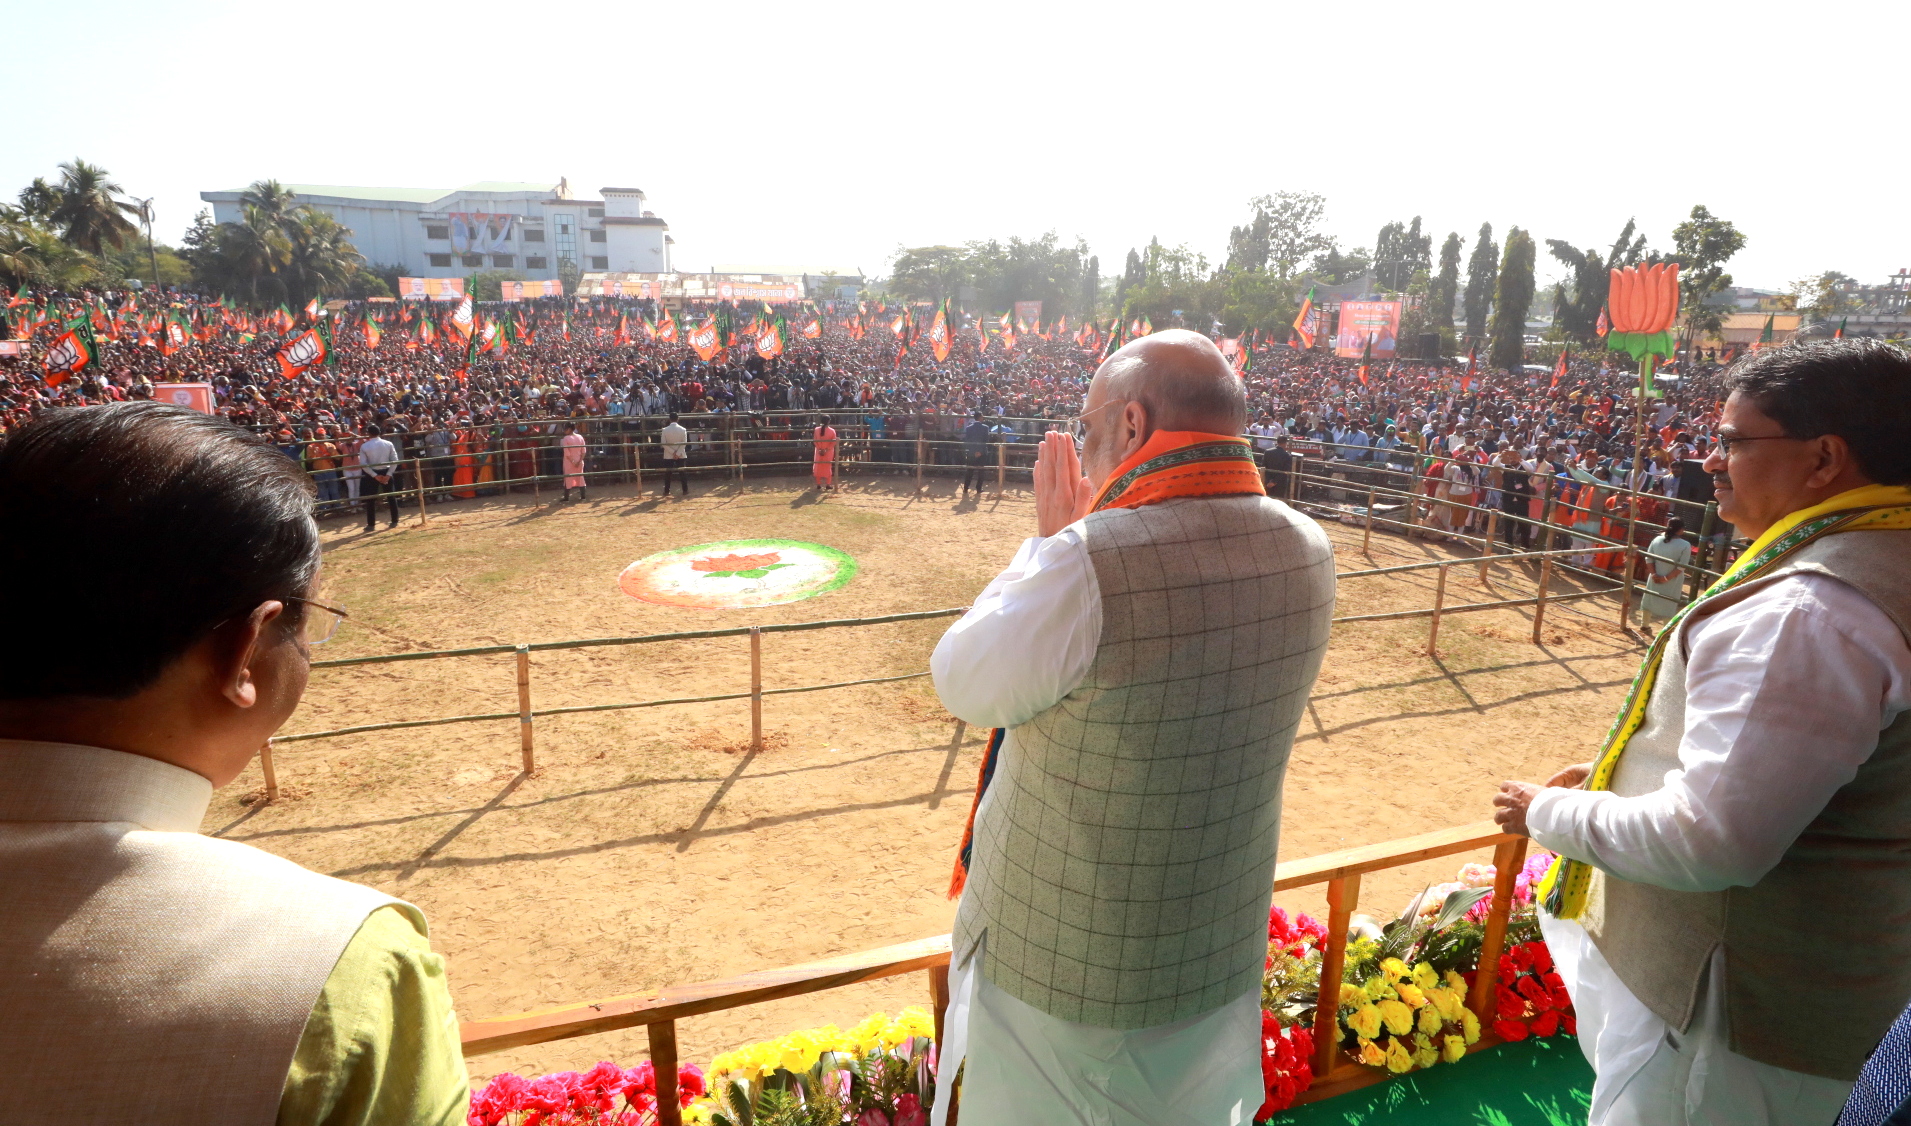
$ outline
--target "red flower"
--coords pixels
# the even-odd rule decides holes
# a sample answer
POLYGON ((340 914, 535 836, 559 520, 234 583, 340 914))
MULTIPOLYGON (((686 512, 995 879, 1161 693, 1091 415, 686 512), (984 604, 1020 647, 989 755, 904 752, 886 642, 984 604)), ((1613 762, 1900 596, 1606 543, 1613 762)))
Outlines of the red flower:
POLYGON ((1541 1014, 1531 1022, 1531 1030, 1534 1035, 1542 1038, 1552 1036, 1558 1029, 1560 1013, 1553 1011, 1548 1011, 1541 1014))
POLYGON ((1534 977, 1527 976, 1519 979, 1516 988, 1518 993, 1531 1003, 1536 1011, 1545 1011, 1551 1007, 1551 992, 1534 977))
POLYGON ((717 573, 726 573, 758 569, 777 564, 780 560, 780 553, 771 552, 761 554, 745 555, 736 553, 693 560, 691 566, 694 571, 717 573))
POLYGON ((1577 1031, 1576 1024, 1576 1018, 1571 1012, 1561 1012, 1561 1026, 1563 1031, 1570 1035, 1576 1035, 1577 1031))
POLYGON ((1517 1041, 1524 1040, 1528 1035, 1528 1028, 1526 1024, 1517 1020, 1500 1019, 1493 1022, 1493 1030, 1505 1041, 1517 1041))
POLYGON ((1554 966, 1549 950, 1544 941, 1521 944, 1519 948, 1526 951, 1531 968, 1535 972, 1543 974, 1550 974, 1554 966))
POLYGON ((854 1126, 892 1126, 889 1117, 882 1110, 872 1108, 862 1112, 856 1119, 854 1126))
POLYGON ((706 1089, 704 1074, 701 1068, 693 1064, 685 1064, 680 1067, 678 1078, 679 1098, 683 1106, 687 1106, 697 1098, 702 1096, 706 1089))
POLYGON ((898 1097, 895 1110, 894 1126, 927 1126, 928 1116, 922 1108, 916 1095, 905 1092, 898 1097))

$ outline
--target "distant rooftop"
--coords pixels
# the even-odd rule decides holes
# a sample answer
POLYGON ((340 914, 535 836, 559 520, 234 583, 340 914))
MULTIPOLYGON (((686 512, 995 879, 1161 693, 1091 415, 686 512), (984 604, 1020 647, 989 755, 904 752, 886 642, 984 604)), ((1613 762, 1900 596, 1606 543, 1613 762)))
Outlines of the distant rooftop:
POLYGON ((860 268, 847 266, 824 266, 732 264, 718 264, 708 267, 708 271, 700 270, 687 270, 680 266, 678 272, 713 272, 723 274, 752 274, 794 276, 802 275, 819 276, 832 273, 845 278, 861 278, 863 274, 860 268))
MULTIPOLYGON (((455 188, 419 188, 292 184, 283 185, 298 196, 328 197, 344 199, 430 203, 460 192, 507 193, 546 193, 554 191, 559 185, 549 182, 478 181, 455 188)), ((242 194, 247 188, 225 189, 230 194, 242 194)))

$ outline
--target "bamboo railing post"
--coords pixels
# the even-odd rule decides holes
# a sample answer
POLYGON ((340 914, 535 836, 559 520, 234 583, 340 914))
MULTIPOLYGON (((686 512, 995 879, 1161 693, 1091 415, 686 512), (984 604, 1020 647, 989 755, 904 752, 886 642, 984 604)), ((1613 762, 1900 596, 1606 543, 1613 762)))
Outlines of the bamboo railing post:
POLYGON ((1542 562, 1534 614, 1532 641, 1536 645, 1541 645, 1543 620, 1552 574, 1554 559, 1553 555, 1547 555, 1542 562))
POLYGON ((641 458, 641 434, 631 437, 631 458, 635 492, 640 500, 642 496, 643 486, 641 458))
POLYGON ((1300 494, 1300 480, 1305 471, 1306 459, 1304 455, 1296 455, 1290 467, 1289 490, 1289 502, 1293 503, 1298 501, 1300 494))
POLYGON ((422 473, 422 459, 415 458, 414 463, 416 490, 420 521, 418 526, 423 527, 427 525, 425 488, 422 473))
POLYGON ((261 768, 265 785, 265 802, 269 804, 277 800, 279 792, 273 758, 271 740, 268 738, 261 748, 260 757, 261 768))
POLYGON ((1528 840, 1524 836, 1497 845, 1495 851, 1495 877, 1492 903, 1487 918, 1476 976, 1469 999, 1469 1006, 1486 1026, 1491 1024, 1498 959, 1502 955, 1517 876, 1524 863, 1528 840))
POLYGON ((916 492, 919 496, 923 489, 923 466, 926 456, 926 436, 922 429, 922 423, 919 415, 917 419, 916 462, 916 492))
POLYGON ((1448 566, 1443 564, 1436 568, 1437 576, 1434 604, 1430 620, 1430 632, 1426 652, 1427 656, 1437 658, 1437 642, 1443 606, 1448 570, 1448 566))
POLYGON ((1322 960, 1314 1031, 1316 1052, 1314 1070, 1317 1080, 1329 1074, 1338 1052, 1338 994, 1345 963, 1347 935, 1352 913, 1358 901, 1361 875, 1357 872, 1328 882, 1327 894, 1329 909, 1327 944, 1322 960))
POLYGON ((532 471, 531 480, 533 487, 534 500, 540 494, 541 456, 541 448, 533 438, 531 450, 532 471))
POLYGON ((944 1033, 946 1013, 950 1002, 949 965, 945 964, 932 967, 926 971, 930 983, 936 1045, 947 1045, 944 1033))
POLYGON ((682 1116, 678 1088, 678 1055, 674 1020, 646 1025, 651 1059, 654 1072, 657 1126, 682 1126, 682 1116))
POLYGON ((519 712, 521 753, 523 772, 528 775, 535 770, 533 734, 533 718, 531 712, 529 651, 527 644, 518 644, 515 648, 519 712))
POLYGON ((1634 554, 1636 549, 1631 543, 1627 543, 1621 555, 1621 563, 1625 573, 1618 615, 1618 624, 1623 631, 1629 628, 1630 613, 1635 579, 1635 565, 1634 554))
POLYGON ((996 442, 998 456, 997 461, 998 475, 996 499, 1000 499, 1004 496, 1006 487, 1006 443, 996 442))
POLYGON ((1370 544, 1374 520, 1375 487, 1370 485, 1367 494, 1365 527, 1362 548, 1363 554, 1370 554, 1370 544))
POLYGON ((763 751, 762 717, 761 628, 754 626, 750 628, 750 662, 752 737, 752 753, 759 753, 763 751))
POLYGON ((1491 556, 1496 553, 1496 536, 1500 510, 1490 508, 1479 567, 1479 580, 1482 586, 1490 586, 1488 571, 1491 556))

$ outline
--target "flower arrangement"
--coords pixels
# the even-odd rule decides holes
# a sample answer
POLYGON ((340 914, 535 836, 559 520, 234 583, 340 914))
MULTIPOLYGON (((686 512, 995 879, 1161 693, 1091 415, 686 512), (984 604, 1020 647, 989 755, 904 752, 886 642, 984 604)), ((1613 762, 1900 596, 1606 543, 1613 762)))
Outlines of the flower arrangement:
POLYGON ((1381 959, 1377 972, 1360 983, 1344 982, 1339 987, 1340 1026, 1343 1031, 1343 1047, 1361 1063, 1384 1068, 1396 1074, 1461 1060, 1481 1035, 1478 1017, 1465 1006, 1467 983, 1459 973, 1449 969, 1443 976, 1424 960, 1411 966, 1395 956, 1381 959))
POLYGON ((1263 1042, 1262 1073, 1266 1099, 1254 1116, 1257 1122, 1292 1106, 1297 1097, 1311 1086, 1314 1076, 1313 1065, 1315 1043, 1311 1031, 1298 1024, 1284 1026, 1272 1012, 1262 1011, 1262 1036, 1263 1042))
POLYGON ((1530 1036, 1544 1038, 1561 1031, 1576 1035, 1576 1022, 1570 998, 1559 975, 1555 972, 1549 949, 1542 940, 1514 945, 1499 960, 1499 972, 1496 984, 1496 1017, 1492 1026, 1495 1033, 1509 1041, 1524 1040, 1530 1036))
POLYGON ((936 1057, 933 1017, 920 1007, 910 1007, 891 1018, 876 1012, 846 1032, 833 1025, 802 1031, 721 1054, 712 1061, 708 1097, 691 1108, 697 1119, 715 1126, 926 1126, 935 1091, 936 1057))
MULTIPOLYGON (((468 1126, 648 1126, 656 1121, 656 1086, 653 1066, 648 1060, 627 1071, 606 1060, 583 1074, 575 1071, 545 1075, 531 1081, 510 1072, 498 1075, 480 1091, 473 1092, 467 1118, 468 1126)), ((703 1071, 694 1065, 684 1065, 678 1072, 679 1105, 687 1108, 705 1091, 703 1071)))
POLYGON ((1256 1116, 1259 1120, 1292 1106, 1297 1096, 1312 1084, 1315 1041, 1308 1025, 1318 987, 1321 956, 1327 937, 1325 925, 1303 913, 1291 917, 1277 904, 1270 909, 1268 936, 1269 944, 1262 984, 1262 1071, 1266 1096, 1256 1116))

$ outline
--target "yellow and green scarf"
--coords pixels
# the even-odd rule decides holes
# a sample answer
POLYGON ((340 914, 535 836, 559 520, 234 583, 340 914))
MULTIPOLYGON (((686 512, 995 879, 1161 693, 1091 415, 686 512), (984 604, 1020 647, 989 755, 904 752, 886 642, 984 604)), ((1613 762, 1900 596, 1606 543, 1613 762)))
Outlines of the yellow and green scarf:
MULTIPOLYGON (((1751 544, 1734 565, 1697 598, 1679 611, 1658 635, 1647 653, 1584 788, 1595 791, 1608 789, 1630 740, 1644 722, 1648 700, 1667 648, 1675 642, 1683 622, 1708 599, 1772 571, 1806 545, 1826 535, 1850 531, 1911 529, 1911 486, 1868 485, 1839 494, 1819 504, 1788 514, 1751 544)), ((1540 883, 1539 898, 1554 917, 1573 920, 1582 914, 1590 887, 1592 865, 1558 856, 1540 883)))
MULTIPOLYGON (((1111 508, 1136 508, 1177 498, 1229 495, 1266 495, 1261 473, 1247 439, 1209 433, 1155 431, 1137 451, 1116 468, 1095 496, 1091 512, 1111 508)), ((948 897, 955 900, 965 887, 972 853, 976 810, 995 773, 1006 731, 993 728, 979 771, 978 784, 953 871, 948 897)))

